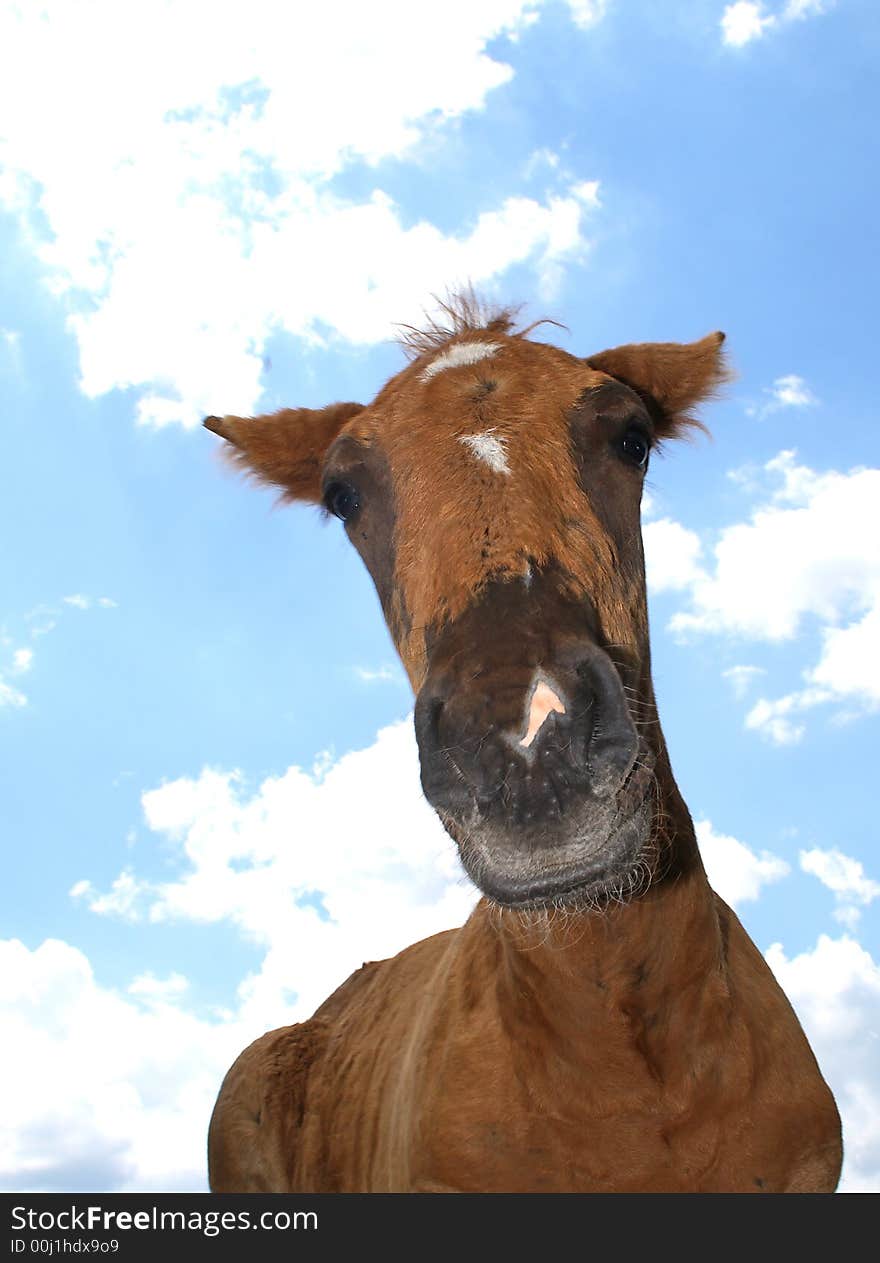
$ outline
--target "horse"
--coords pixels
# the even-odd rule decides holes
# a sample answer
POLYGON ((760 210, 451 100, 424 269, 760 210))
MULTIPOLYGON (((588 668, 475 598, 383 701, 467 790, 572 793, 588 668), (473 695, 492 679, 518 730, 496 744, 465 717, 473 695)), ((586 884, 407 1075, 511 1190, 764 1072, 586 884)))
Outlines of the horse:
POLYGON ((369 403, 205 419, 235 465, 290 500, 314 503, 339 519, 373 579, 390 633, 412 686, 422 786, 481 896, 467 922, 354 972, 307 1020, 264 1034, 242 1052, 223 1080, 208 1130, 209 1183, 213 1192, 833 1192, 841 1171, 840 1114, 794 1011, 739 919, 708 884, 690 815, 674 779, 652 685, 640 504, 646 469, 657 448, 701 425, 695 411, 729 378, 719 332, 690 343, 633 343, 581 358, 518 329, 515 309, 487 309, 470 296, 449 299, 426 328, 403 327, 407 363, 369 403))

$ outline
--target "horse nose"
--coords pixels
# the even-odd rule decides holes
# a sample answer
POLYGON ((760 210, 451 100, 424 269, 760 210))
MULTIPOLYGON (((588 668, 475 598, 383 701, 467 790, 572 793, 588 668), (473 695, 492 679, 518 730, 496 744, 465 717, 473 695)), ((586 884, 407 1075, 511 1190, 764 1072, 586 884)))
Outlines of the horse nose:
POLYGON ((577 797, 608 798, 621 788, 635 761, 638 740, 618 673, 602 650, 582 647, 564 671, 532 670, 519 684, 482 678, 479 672, 457 672, 458 679, 432 680, 430 673, 417 700, 415 714, 423 790, 434 807, 458 815, 477 808, 481 814, 506 816, 521 824, 560 817, 577 797))
POLYGON ((639 746, 638 734, 630 712, 621 678, 607 654, 596 647, 580 660, 576 669, 583 691, 592 696, 594 713, 592 734, 587 753, 588 768, 591 790, 595 797, 608 797, 620 790, 635 763, 639 746))

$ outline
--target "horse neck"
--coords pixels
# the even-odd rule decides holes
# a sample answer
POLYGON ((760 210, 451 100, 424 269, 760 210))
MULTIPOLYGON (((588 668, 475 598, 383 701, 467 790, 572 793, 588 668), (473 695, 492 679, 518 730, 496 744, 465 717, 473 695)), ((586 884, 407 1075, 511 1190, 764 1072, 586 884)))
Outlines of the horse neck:
POLYGON ((492 969, 503 1017, 513 1036, 540 1028, 563 1043, 594 1037, 598 1027, 609 1031, 609 1013, 646 1028, 656 1024, 658 1041, 683 1038, 699 1042, 702 1019, 715 1024, 719 1006, 729 1001, 724 944, 715 898, 706 878, 689 815, 670 777, 667 783, 664 875, 639 897, 598 910, 527 913, 499 909, 481 901, 463 932, 467 954, 477 953, 492 969), (657 1014, 663 1014, 663 1023, 653 1023, 657 1014))

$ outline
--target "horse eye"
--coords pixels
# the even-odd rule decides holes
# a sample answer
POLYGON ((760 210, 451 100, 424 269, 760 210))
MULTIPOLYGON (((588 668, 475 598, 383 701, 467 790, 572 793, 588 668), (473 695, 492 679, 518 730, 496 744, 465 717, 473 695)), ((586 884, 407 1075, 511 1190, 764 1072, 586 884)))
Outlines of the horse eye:
POLYGON ((357 491, 351 484, 343 482, 333 482, 326 488, 323 498, 324 505, 327 510, 344 522, 350 519, 360 507, 360 501, 357 491))
POLYGON ((620 451, 628 462, 643 470, 647 467, 650 451, 650 442, 640 429, 630 428, 623 436, 620 442, 620 451))

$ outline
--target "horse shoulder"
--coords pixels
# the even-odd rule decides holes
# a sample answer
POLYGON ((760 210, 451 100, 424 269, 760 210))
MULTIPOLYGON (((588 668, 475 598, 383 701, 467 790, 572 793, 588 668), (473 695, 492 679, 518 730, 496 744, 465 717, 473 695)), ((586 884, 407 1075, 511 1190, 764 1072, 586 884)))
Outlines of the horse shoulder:
POLYGON ((772 970, 731 909, 715 896, 726 947, 729 971, 740 1018, 749 1032, 755 1140, 773 1146, 779 1166, 779 1191, 804 1192, 835 1191, 842 1166, 841 1121, 834 1098, 823 1076, 798 1017, 772 970))
POLYGON ((326 1136, 324 1132, 326 1096, 337 1097, 337 1109, 346 1097, 357 1099, 364 1087, 350 1062, 360 1043, 371 1044, 367 1031, 376 1026, 380 1045, 373 1050, 380 1062, 391 1057, 402 1030, 386 1031, 383 1018, 422 994, 426 975, 454 931, 446 931, 408 947, 395 958, 368 962, 349 976, 306 1021, 274 1030, 258 1038, 241 1053, 224 1077, 209 1127, 208 1148, 209 1184, 213 1192, 260 1192, 305 1191, 293 1187, 305 1169, 308 1182, 324 1182, 326 1136))
POLYGON ((258 1038, 241 1053, 225 1076, 211 1118, 208 1139, 209 1184, 214 1193, 248 1193, 290 1191, 297 1149, 296 1140, 304 1118, 309 1075, 321 1057, 328 1034, 328 1022, 313 1018, 304 1022, 280 1028, 258 1038))

